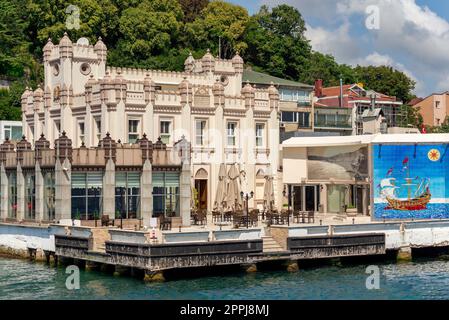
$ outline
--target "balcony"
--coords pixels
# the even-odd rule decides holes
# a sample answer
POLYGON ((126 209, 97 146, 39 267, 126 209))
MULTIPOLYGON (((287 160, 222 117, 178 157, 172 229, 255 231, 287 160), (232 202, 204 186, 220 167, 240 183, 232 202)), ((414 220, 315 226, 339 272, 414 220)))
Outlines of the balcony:
POLYGON ((343 129, 352 130, 352 126, 349 122, 345 121, 315 121, 314 125, 316 129, 317 128, 324 128, 339 129, 343 129))
POLYGON ((311 102, 310 100, 308 101, 298 101, 297 103, 298 107, 311 107, 311 102))

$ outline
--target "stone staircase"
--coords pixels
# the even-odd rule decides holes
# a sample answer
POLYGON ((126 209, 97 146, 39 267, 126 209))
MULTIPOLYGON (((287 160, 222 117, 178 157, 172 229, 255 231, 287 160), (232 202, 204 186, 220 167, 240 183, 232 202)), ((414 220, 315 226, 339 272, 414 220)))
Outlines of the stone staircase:
POLYGON ((264 253, 277 252, 281 252, 285 251, 278 243, 278 242, 274 240, 271 236, 264 236, 262 237, 263 243, 263 251, 264 253))

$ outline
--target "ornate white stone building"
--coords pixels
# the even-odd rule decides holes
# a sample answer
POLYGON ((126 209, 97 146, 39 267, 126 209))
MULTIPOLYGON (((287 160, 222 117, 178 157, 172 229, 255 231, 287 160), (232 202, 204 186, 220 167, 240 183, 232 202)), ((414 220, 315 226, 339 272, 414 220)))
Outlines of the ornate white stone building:
POLYGON ((27 88, 22 97, 23 131, 28 141, 34 143, 43 133, 50 142, 58 138, 64 130, 75 148, 84 147, 95 148, 107 133, 120 144, 133 144, 145 134, 151 142, 160 139, 170 148, 184 136, 191 144, 190 184, 198 190, 199 207, 209 210, 213 209, 220 164, 238 164, 245 174, 244 192, 255 191, 254 199, 250 200, 249 207, 261 206, 263 201, 264 175, 273 174, 277 206, 281 200, 281 182, 277 180, 279 165, 279 93, 273 85, 263 90, 249 84, 242 84, 243 60, 237 53, 231 60, 215 58, 209 51, 200 59, 194 59, 191 54, 185 61, 185 72, 110 67, 106 66, 107 48, 100 38, 95 45, 90 45, 84 37, 73 44, 66 33, 56 45, 49 39, 43 50, 45 78, 44 86, 33 91, 27 88))

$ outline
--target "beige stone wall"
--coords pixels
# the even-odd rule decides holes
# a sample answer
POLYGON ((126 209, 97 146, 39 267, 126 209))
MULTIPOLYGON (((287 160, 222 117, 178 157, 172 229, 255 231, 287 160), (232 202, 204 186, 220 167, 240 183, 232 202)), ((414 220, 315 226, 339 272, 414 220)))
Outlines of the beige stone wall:
POLYGON ((288 233, 288 229, 287 227, 279 226, 271 226, 270 228, 270 232, 273 239, 285 250, 287 250, 287 243, 288 233))
POLYGON ((109 233, 109 229, 106 227, 101 227, 99 228, 92 228, 90 229, 92 233, 92 239, 91 246, 88 250, 97 251, 104 251, 105 242, 111 239, 111 237, 109 233))

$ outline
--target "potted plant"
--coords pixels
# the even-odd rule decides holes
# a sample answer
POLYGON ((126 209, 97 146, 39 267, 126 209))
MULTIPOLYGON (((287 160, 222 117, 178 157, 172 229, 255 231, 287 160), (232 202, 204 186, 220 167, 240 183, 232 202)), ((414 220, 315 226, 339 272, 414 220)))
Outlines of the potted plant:
POLYGON ((358 211, 356 207, 353 205, 351 204, 346 207, 346 212, 347 216, 354 217, 358 215, 358 211))

